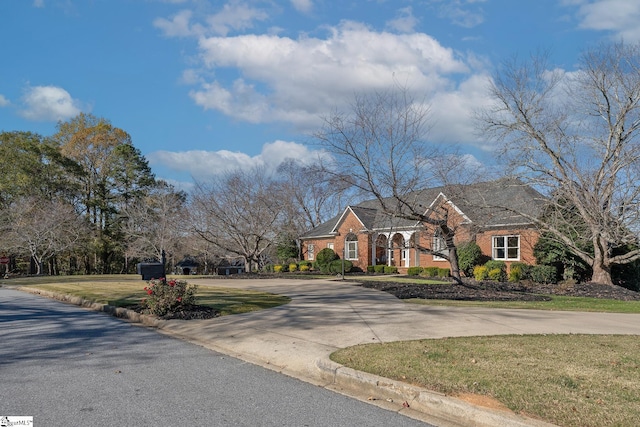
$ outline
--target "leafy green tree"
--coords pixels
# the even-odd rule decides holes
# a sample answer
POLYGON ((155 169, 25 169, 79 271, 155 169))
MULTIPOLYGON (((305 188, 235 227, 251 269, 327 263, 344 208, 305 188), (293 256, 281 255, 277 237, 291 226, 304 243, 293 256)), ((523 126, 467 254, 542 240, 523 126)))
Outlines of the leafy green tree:
POLYGON ((9 205, 12 200, 21 197, 41 197, 47 199, 61 198, 72 201, 75 191, 72 177, 81 171, 76 163, 62 155, 53 141, 35 133, 14 131, 16 132, 0 132, 0 183, 0 207, 9 205))
POLYGON ((117 269, 116 263, 118 259, 123 259, 123 234, 120 228, 119 214, 122 209, 153 187, 155 180, 146 160, 139 151, 133 147, 130 135, 123 130, 115 127, 106 119, 83 113, 68 121, 58 123, 58 131, 53 137, 63 155, 75 161, 81 168, 81 172, 73 178, 80 189, 79 206, 94 227, 93 256, 86 256, 85 260, 88 269, 101 273, 108 273, 117 269))

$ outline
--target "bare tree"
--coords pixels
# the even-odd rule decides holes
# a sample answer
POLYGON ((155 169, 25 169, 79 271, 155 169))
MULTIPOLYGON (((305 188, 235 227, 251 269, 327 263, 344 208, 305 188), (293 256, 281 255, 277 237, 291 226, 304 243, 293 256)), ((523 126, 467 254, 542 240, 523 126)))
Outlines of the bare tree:
POLYGON ((613 265, 629 263, 639 258, 638 239, 640 212, 640 140, 640 46, 617 43, 584 52, 577 72, 564 73, 549 66, 547 54, 534 55, 527 61, 511 60, 499 71, 491 85, 490 93, 496 104, 478 115, 483 133, 504 143, 500 156, 511 167, 510 172, 549 196, 553 205, 542 218, 531 217, 543 230, 551 233, 593 269, 592 281, 607 285, 612 285, 611 269, 613 265), (630 250, 619 250, 630 245, 630 250))
POLYGON ((327 220, 343 207, 342 203, 345 195, 351 188, 350 184, 344 176, 337 176, 325 173, 319 164, 303 164, 299 161, 294 159, 287 159, 279 166, 277 171, 285 204, 289 216, 298 235, 304 231, 316 227, 327 220))
POLYGON ((125 253, 126 257, 149 258, 161 259, 163 250, 170 255, 178 250, 181 241, 188 229, 186 219, 186 194, 177 190, 172 186, 161 181, 144 197, 137 199, 131 204, 123 209, 121 214, 124 218, 123 231, 125 237, 126 247, 125 253))
POLYGON ((248 271, 252 271, 252 267, 255 263, 261 269, 262 255, 274 245, 282 215, 279 198, 279 189, 274 185, 275 181, 261 167, 248 171, 236 170, 221 175, 206 183, 197 183, 191 201, 191 222, 195 233, 218 248, 224 253, 244 258, 248 271))
POLYGON ((391 90, 355 96, 348 112, 336 111, 324 119, 324 127, 314 135, 321 146, 331 154, 331 161, 325 163, 325 172, 338 177, 344 177, 366 197, 374 197, 388 216, 391 224, 395 218, 415 220, 433 226, 447 247, 438 250, 419 248, 425 252, 435 254, 449 261, 454 279, 460 280, 456 245, 454 241, 456 227, 450 220, 448 205, 440 205, 433 209, 421 204, 420 190, 443 184, 442 179, 448 176, 440 161, 447 160, 447 168, 454 167, 449 164, 457 156, 446 156, 426 141, 429 129, 429 108, 425 103, 416 101, 405 88, 398 88, 391 90))
POLYGON ((85 242, 90 233, 90 229, 88 223, 82 219, 70 204, 62 202, 31 197, 18 199, 9 209, 3 210, 2 221, 2 241, 4 246, 17 253, 29 255, 36 265, 36 274, 42 274, 42 266, 44 261, 64 251, 76 249, 85 242))

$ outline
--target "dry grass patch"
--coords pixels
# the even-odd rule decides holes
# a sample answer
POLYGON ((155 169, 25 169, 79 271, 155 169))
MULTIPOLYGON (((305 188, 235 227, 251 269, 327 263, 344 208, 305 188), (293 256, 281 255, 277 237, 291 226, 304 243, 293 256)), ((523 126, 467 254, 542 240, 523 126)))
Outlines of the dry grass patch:
MULTIPOLYGON (((22 286, 75 296, 98 303, 124 307, 139 304, 141 299, 147 296, 144 287, 147 283, 141 280, 139 275, 109 275, 107 276, 76 276, 36 277, 13 279, 4 283, 14 286, 22 286)), ((245 313, 278 306, 289 303, 291 298, 264 292, 221 287, 199 286, 196 295, 196 303, 216 309, 223 315, 245 313)))
POLYGON ((467 394, 488 396, 497 400, 514 412, 542 419, 563 426, 575 427, 634 426, 640 418, 640 340, 638 336, 596 335, 533 335, 529 336, 504 336, 457 338, 363 345, 340 350, 332 355, 332 360, 355 369, 402 381, 455 396, 467 394))

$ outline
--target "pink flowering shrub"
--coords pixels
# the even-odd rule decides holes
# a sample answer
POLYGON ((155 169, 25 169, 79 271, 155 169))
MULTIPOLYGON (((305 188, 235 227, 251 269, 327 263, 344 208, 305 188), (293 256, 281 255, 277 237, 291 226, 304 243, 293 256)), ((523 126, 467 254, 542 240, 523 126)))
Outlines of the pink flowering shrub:
POLYGON ((152 279, 144 289, 148 296, 141 301, 143 306, 152 314, 159 316, 163 316, 169 313, 175 313, 195 303, 195 293, 197 289, 197 285, 190 285, 184 280, 167 280, 163 278, 161 279, 152 279))

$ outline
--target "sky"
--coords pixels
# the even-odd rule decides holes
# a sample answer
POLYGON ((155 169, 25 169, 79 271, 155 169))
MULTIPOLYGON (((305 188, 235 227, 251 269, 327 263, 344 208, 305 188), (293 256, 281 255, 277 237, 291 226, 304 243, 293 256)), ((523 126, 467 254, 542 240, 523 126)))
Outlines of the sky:
POLYGON ((311 137, 333 110, 347 111, 353 97, 402 85, 429 103, 431 113, 429 142, 446 147, 453 147, 473 161, 491 164, 493 142, 482 139, 475 130, 471 113, 488 104, 487 85, 501 63, 515 56, 522 59, 538 51, 549 51, 553 65, 564 72, 575 70, 581 51, 611 41, 640 42, 640 0, 148 0, 0 0, 0 131, 31 131, 48 137, 56 132, 57 122, 68 120, 82 112, 106 119, 131 135, 134 146, 147 158, 156 176, 187 190, 195 183, 232 169, 261 165, 272 169, 288 157, 308 162, 321 147, 311 137))

